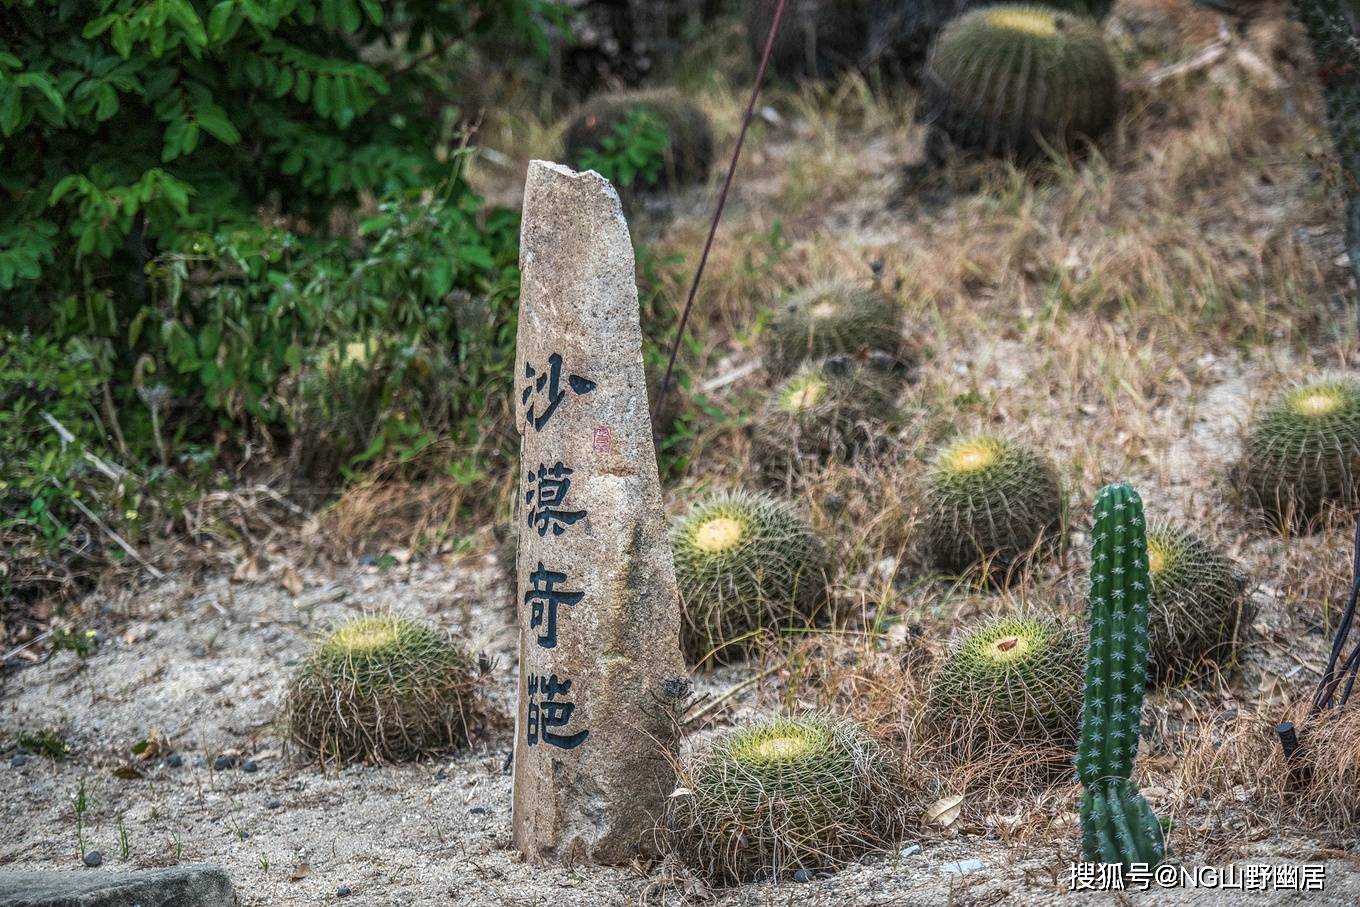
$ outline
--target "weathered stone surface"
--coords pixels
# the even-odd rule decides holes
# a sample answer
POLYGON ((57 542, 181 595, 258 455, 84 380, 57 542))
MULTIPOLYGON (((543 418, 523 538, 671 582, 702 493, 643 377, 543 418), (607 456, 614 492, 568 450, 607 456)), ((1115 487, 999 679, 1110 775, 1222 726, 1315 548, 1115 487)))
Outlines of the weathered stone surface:
POLYGON ((675 731, 666 709, 682 688, 678 600, 648 414, 632 244, 616 192, 600 175, 534 160, 527 176, 521 239, 522 284, 515 371, 517 420, 521 432, 520 517, 517 569, 520 640, 519 702, 515 746, 514 840, 527 858, 623 863, 655 849, 654 831, 675 778, 666 751, 673 750, 675 731))
POLYGON ((124 872, 98 871, 0 871, 0 907, 235 907, 238 902, 231 882, 224 869, 210 865, 187 865, 155 870, 124 872))

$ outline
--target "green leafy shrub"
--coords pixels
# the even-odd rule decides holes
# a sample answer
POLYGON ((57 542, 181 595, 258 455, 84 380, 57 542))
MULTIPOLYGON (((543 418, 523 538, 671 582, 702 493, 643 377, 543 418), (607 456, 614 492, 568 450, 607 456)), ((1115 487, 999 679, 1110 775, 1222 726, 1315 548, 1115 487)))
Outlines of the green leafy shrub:
POLYGON ((707 176, 713 157, 713 140, 707 116, 692 102, 673 90, 607 94, 592 100, 571 116, 563 140, 565 159, 579 169, 594 169, 619 187, 671 188, 702 180, 707 176))
POLYGON ((10 320, 63 349, 76 342, 106 368, 101 410, 128 466, 156 458, 171 469, 233 455, 249 442, 259 451, 309 441, 339 425, 334 414, 305 404, 307 371, 329 346, 385 340, 365 379, 366 425, 351 425, 342 449, 328 455, 339 469, 394 453, 407 458, 439 437, 482 440, 472 425, 507 392, 517 281, 517 216, 485 210, 462 176, 458 79, 462 62, 479 48, 544 48, 544 26, 559 17, 549 0, 485 0, 456 4, 359 0, 274 0, 253 3, 113 0, 95 5, 20 0, 6 7, 6 44, 0 56, 0 150, 7 203, 0 212, 0 280, 10 320), (407 363, 436 348, 459 375, 442 401, 404 395, 407 363))
POLYGON ((722 884, 768 878, 782 880, 801 870, 809 873, 855 861, 871 851, 893 845, 903 829, 904 794, 899 769, 891 753, 857 725, 824 714, 773 720, 726 732, 694 754, 680 772, 681 789, 671 799, 669 822, 680 854, 709 878, 722 884))

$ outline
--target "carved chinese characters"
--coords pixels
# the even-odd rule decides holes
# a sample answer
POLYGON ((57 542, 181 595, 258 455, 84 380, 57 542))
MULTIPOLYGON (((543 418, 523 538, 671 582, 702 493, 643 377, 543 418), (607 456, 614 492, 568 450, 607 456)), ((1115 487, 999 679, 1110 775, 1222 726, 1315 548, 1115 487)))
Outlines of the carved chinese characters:
POLYGON ((527 176, 521 242, 522 285, 517 346, 515 402, 521 439, 518 575, 520 673, 515 752, 514 837, 527 859, 582 859, 621 864, 653 849, 653 831, 675 780, 665 753, 674 743, 674 725, 665 711, 683 674, 678 645, 678 604, 648 415, 632 245, 615 192, 599 175, 534 161, 527 176))

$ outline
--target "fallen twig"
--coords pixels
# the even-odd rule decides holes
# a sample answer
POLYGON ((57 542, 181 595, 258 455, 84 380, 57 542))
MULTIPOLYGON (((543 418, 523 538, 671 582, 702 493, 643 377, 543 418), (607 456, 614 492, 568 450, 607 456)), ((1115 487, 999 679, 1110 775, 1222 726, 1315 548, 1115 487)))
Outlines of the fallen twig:
POLYGON ((701 709, 683 719, 681 725, 691 725, 711 714, 732 698, 785 666, 786 662, 781 662, 761 672, 734 685, 710 701, 701 709))
POLYGON ((140 564, 157 579, 165 579, 165 574, 144 558, 135 548, 104 522, 79 499, 73 497, 69 500, 92 522, 126 553, 140 564))

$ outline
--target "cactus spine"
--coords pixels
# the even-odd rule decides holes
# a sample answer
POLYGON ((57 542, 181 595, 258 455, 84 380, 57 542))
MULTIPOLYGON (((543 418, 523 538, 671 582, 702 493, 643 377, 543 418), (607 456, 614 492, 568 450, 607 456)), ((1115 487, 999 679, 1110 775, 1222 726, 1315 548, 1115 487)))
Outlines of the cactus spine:
POLYGON ((1080 807, 1084 858, 1090 861, 1127 864, 1160 862, 1166 850, 1158 820, 1130 778, 1138 746, 1141 711, 1147 679, 1148 645, 1147 624, 1150 583, 1142 502, 1136 491, 1125 482, 1104 487, 1097 496, 1094 510, 1090 586, 1090 634, 1077 769, 1083 788, 1080 807))

